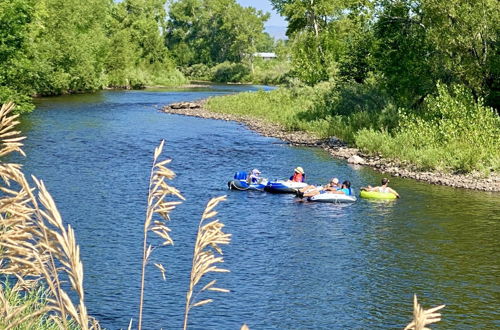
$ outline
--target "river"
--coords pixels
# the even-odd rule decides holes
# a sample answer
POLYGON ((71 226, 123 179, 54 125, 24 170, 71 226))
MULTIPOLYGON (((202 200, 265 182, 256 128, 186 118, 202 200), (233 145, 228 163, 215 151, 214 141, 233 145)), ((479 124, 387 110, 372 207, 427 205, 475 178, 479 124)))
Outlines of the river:
POLYGON ((157 110, 164 104, 201 99, 209 96, 258 89, 253 86, 215 86, 193 89, 126 91, 105 91, 88 95, 76 95, 38 99, 36 111, 24 118, 21 126, 28 139, 25 144, 26 158, 19 158, 28 173, 43 179, 54 198, 65 221, 75 228, 84 265, 86 297, 88 311, 108 329, 126 328, 131 318, 136 325, 138 311, 143 227, 148 181, 153 151, 161 139, 166 139, 164 156, 174 159, 170 166, 179 176, 171 183, 181 190, 187 200, 171 214, 170 226, 175 245, 155 250, 147 272, 144 315, 144 329, 181 328, 193 247, 198 222, 208 198, 227 194, 229 199, 218 207, 220 219, 232 235, 232 244, 223 247, 226 268, 232 272, 208 277, 232 292, 209 294, 215 302, 192 310, 189 323, 191 329, 238 329, 244 322, 252 329, 402 329, 411 318, 413 293, 417 294, 424 307, 446 304, 442 320, 434 329, 490 329, 500 327, 499 296, 500 194, 433 186, 405 179, 391 178, 391 185, 403 198, 393 202, 375 202, 360 200, 350 205, 299 203, 294 196, 251 192, 228 191, 226 184, 235 171, 258 168, 269 178, 287 178, 296 166, 303 166, 311 183, 321 183, 334 176, 351 181, 355 190, 366 184, 377 184, 383 175, 367 168, 352 167, 319 149, 288 146, 276 139, 261 136, 236 123, 164 114, 157 110), (167 270, 167 280, 163 281, 153 262, 162 262, 167 270))

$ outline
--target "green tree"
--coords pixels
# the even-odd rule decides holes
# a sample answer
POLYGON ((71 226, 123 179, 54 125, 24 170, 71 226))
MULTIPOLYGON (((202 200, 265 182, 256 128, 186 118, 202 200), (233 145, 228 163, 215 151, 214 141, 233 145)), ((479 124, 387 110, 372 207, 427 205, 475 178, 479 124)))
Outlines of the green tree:
POLYGON ((422 21, 423 13, 419 1, 407 0, 399 0, 395 1, 384 1, 382 9, 374 28, 375 41, 373 51, 376 70, 382 74, 385 88, 393 93, 399 104, 410 107, 421 103, 426 95, 434 90, 435 86, 434 76, 432 63, 435 59, 435 54, 426 40, 426 29, 422 21))
POLYGON ((259 46, 266 43, 266 36, 263 32, 263 24, 270 16, 251 7, 246 8, 237 4, 235 0, 181 0, 171 2, 169 9, 168 32, 166 36, 166 43, 173 54, 178 64, 186 66, 201 63, 212 66, 226 61, 233 62, 240 62, 253 54, 259 46))
MULTIPOLYGON (((346 55, 347 51, 355 41, 364 38, 359 36, 368 31, 367 27, 371 18, 373 5, 371 1, 360 0, 271 0, 273 5, 288 22, 287 34, 291 41, 293 71, 300 79, 310 84, 314 84, 320 81, 338 77, 340 61, 349 62, 355 59, 349 59, 346 55), (351 37, 359 35, 355 38, 351 37)), ((365 72, 367 68, 360 70, 359 66, 363 63, 357 59, 358 71, 365 72)), ((348 72, 353 65, 344 65, 344 72, 348 72)))
POLYGON ((21 111, 33 109, 27 96, 34 93, 33 87, 27 82, 32 76, 32 65, 27 56, 27 53, 30 46, 30 41, 31 31, 33 23, 36 19, 36 5, 34 0, 16 0, 12 1, 4 0, 0 0, 0 104, 10 100, 15 101, 21 111))
POLYGON ((499 57, 500 35, 499 23, 500 19, 500 3, 495 0, 480 0, 470 1, 452 0, 448 1, 430 0, 421 0, 423 15, 422 22, 425 27, 427 40, 437 54, 438 59, 434 64, 439 72, 446 72, 451 80, 468 86, 476 97, 481 96, 487 97, 488 103, 500 109, 500 61, 499 57))

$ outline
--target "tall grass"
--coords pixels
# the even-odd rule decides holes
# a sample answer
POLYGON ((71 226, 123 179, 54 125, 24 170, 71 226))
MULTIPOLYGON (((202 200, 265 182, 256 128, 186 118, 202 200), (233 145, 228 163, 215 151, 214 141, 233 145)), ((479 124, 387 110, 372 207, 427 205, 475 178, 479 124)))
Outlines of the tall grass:
MULTIPOLYGON (((33 176, 35 187, 30 186, 21 170, 21 165, 0 161, 0 176, 5 184, 0 189, 4 195, 0 199, 0 225, 1 233, 0 248, 2 252, 1 269, 2 274, 14 276, 20 285, 28 284, 32 281, 45 283, 48 294, 44 307, 10 323, 6 328, 13 328, 24 322, 28 322, 42 314, 49 313, 52 321, 62 328, 68 328, 71 320, 83 329, 96 329, 100 327, 96 321, 89 317, 85 306, 83 284, 83 268, 73 229, 69 226, 65 227, 53 200, 42 182, 33 176), (61 273, 69 280, 71 287, 77 294, 78 304, 74 303, 62 286, 60 278, 61 273)), ((10 115, 14 107, 13 103, 6 103, 0 110, 0 157, 16 152, 25 155, 21 148, 23 139, 14 128, 17 123, 17 115, 10 115)), ((19 314, 25 307, 18 307, 14 314, 19 314)))
MULTIPOLYGON (((164 140, 155 150, 153 160, 153 164, 150 177, 148 197, 147 201, 148 205, 144 225, 143 252, 141 278, 140 300, 138 329, 142 328, 143 307, 146 266, 152 253, 155 248, 153 245, 148 243, 148 233, 151 232, 160 237, 163 241, 160 246, 173 245, 173 241, 169 234, 171 230, 165 223, 170 220, 169 213, 181 202, 177 201, 166 201, 165 198, 171 194, 184 201, 184 198, 178 190, 167 184, 166 180, 172 180, 176 174, 165 166, 172 161, 168 159, 158 162, 158 158, 161 154, 164 146, 164 140)), ((162 276, 165 277, 165 272, 163 264, 156 264, 156 267, 162 272, 162 276)))
MULTIPOLYGON (((32 282, 33 287, 26 287, 19 282, 12 285, 11 281, 7 280, 2 285, 2 290, 0 290, 0 329, 31 330, 35 329, 40 330, 56 330, 61 328, 59 324, 53 320, 48 312, 47 303, 48 291, 38 283, 32 282)), ((70 321, 68 324, 68 329, 80 329, 75 323, 70 321)))
POLYGON ((416 294, 414 296, 414 300, 413 319, 403 330, 425 330, 427 325, 441 321, 441 314, 436 312, 446 306, 442 305, 426 310, 424 310, 418 302, 416 294))
POLYGON ((186 296, 186 300, 183 329, 187 329, 188 319, 188 314, 192 308, 204 305, 213 302, 213 299, 196 300, 199 294, 206 291, 225 292, 229 292, 229 290, 216 287, 216 280, 211 281, 200 289, 195 295, 194 290, 196 286, 205 275, 211 272, 227 272, 229 270, 217 267, 218 264, 223 262, 221 245, 229 244, 231 235, 223 232, 222 229, 224 226, 219 220, 215 220, 205 223, 205 221, 214 217, 218 214, 214 209, 220 202, 226 199, 226 195, 220 197, 211 199, 208 203, 204 211, 200 221, 193 255, 192 267, 190 277, 189 289, 186 296), (216 257, 216 253, 221 256, 216 257))
POLYGON ((487 175, 493 171, 498 172, 500 168, 500 150, 498 146, 500 139, 500 118, 493 109, 483 105, 481 100, 476 101, 470 93, 461 86, 454 86, 451 90, 439 84, 438 94, 427 98, 424 106, 418 114, 412 113, 408 114, 402 113, 400 127, 392 132, 369 129, 360 130, 356 137, 356 144, 365 151, 373 154, 377 153, 389 158, 398 159, 412 164, 419 169, 426 170, 438 170, 451 172, 466 173, 474 171, 480 171, 487 175))

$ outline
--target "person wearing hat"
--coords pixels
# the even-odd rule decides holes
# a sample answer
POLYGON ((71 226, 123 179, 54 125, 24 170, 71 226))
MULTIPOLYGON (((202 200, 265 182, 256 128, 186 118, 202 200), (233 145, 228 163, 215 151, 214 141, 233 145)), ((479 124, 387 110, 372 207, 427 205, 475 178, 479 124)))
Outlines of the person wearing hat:
POLYGON ((398 198, 400 198, 400 195, 393 189, 389 187, 388 186, 389 181, 390 182, 388 178, 383 178, 381 181, 381 186, 372 187, 369 185, 366 187, 362 187, 361 190, 370 191, 380 192, 385 193, 393 193, 398 198))
POLYGON ((305 180, 305 173, 302 167, 299 166, 294 169, 294 173, 290 178, 291 181, 296 182, 304 182, 305 180))
POLYGON ((263 179, 260 176, 261 172, 257 169, 253 169, 250 173, 250 174, 248 178, 248 182, 251 183, 261 183, 259 182, 263 179))

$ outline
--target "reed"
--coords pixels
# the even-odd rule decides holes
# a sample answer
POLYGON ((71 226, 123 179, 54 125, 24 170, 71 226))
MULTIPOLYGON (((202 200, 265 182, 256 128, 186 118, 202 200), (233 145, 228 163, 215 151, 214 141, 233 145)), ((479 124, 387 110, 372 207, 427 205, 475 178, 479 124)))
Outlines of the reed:
POLYGON ((441 321, 441 314, 436 312, 441 309, 445 307, 445 305, 441 305, 427 310, 424 310, 418 302, 416 294, 414 296, 414 300, 413 319, 403 330, 431 330, 428 328, 426 328, 427 325, 441 321))
POLYGON ((206 224, 205 221, 214 217, 218 214, 214 209, 220 202, 225 200, 227 196, 220 196, 209 201, 204 211, 198 226, 198 231, 193 256, 189 287, 186 297, 186 302, 183 328, 187 330, 188 318, 188 314, 192 308, 204 305, 213 302, 213 299, 209 299, 197 300, 198 295, 205 291, 226 292, 230 291, 222 288, 215 287, 216 280, 212 280, 204 286, 193 296, 195 286, 199 283, 203 276, 211 272, 221 273, 222 272, 229 272, 229 270, 217 267, 217 264, 223 263, 223 253, 220 245, 229 244, 231 235, 223 232, 222 230, 224 226, 219 220, 214 220, 206 224))
MULTIPOLYGON (((174 196, 184 201, 184 198, 177 189, 167 184, 166 180, 172 180, 176 174, 165 166, 171 162, 170 158, 169 160, 157 161, 163 150, 164 141, 161 141, 160 145, 155 149, 149 184, 146 215, 144 225, 142 268, 141 273, 141 281, 139 311, 138 329, 142 329, 143 310, 145 279, 146 267, 154 249, 158 247, 148 242, 148 233, 151 232, 160 237, 163 241, 161 246, 173 245, 173 241, 170 235, 170 228, 166 225, 170 219, 169 214, 181 201, 166 201, 167 196, 174 196)), ((166 279, 165 274, 165 269, 162 264, 156 263, 155 265, 161 272, 163 279, 166 279)))
MULTIPOLYGON (((47 287, 48 293, 45 307, 28 314, 9 323, 5 329, 12 329, 20 324, 45 313, 49 313, 50 319, 62 328, 68 328, 70 318, 83 329, 99 329, 99 324, 88 316, 84 301, 83 278, 83 268, 74 232, 70 226, 65 227, 53 199, 42 182, 34 177, 35 187, 31 187, 24 175, 20 165, 0 161, 0 175, 5 185, 0 187, 2 194, 0 201, 0 248, 2 252, 0 264, 2 274, 15 276, 19 287, 26 287, 42 281, 47 287), (78 295, 78 304, 74 304, 67 293, 62 287, 60 277, 61 272, 69 279, 71 287, 78 295)), ((15 130, 17 123, 17 115, 11 115, 14 103, 3 104, 0 110, 0 156, 6 156, 14 152, 25 155, 21 148, 24 137, 19 136, 20 132, 15 130)), ((6 319, 10 320, 16 315, 20 315, 27 307, 19 306, 9 311, 6 319)))

